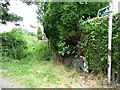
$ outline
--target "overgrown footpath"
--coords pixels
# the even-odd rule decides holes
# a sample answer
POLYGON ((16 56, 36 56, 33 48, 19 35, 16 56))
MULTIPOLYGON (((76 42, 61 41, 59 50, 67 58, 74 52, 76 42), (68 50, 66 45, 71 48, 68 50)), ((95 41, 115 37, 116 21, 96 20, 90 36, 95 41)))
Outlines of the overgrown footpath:
MULTIPOLYGON (((0 61, 3 66, 4 73, 3 74, 4 77, 10 77, 13 81, 22 85, 26 87, 85 87, 107 87, 106 83, 107 71, 108 43, 108 17, 99 18, 95 18, 98 10, 103 7, 109 3, 87 3, 89 4, 76 2, 74 3, 53 3, 55 2, 50 3, 46 2, 41 4, 37 3, 39 8, 37 12, 39 21, 43 24, 45 34, 49 42, 48 47, 42 40, 42 32, 40 27, 38 31, 38 35, 34 35, 34 34, 20 28, 16 28, 12 29, 12 31, 0 34, 2 37, 2 45, 0 46, 2 55, 0 61), (57 61, 64 63, 67 61, 70 64, 76 63, 73 66, 79 69, 81 66, 88 67, 88 71, 92 73, 86 74, 80 71, 76 71, 75 69, 70 68, 73 65, 69 65, 68 64, 69 68, 59 63, 57 61), (83 60, 84 66, 76 62, 81 60, 81 56, 84 58, 85 62, 83 60), (94 18, 90 20, 86 20, 89 18, 94 18), (68 59, 72 57, 74 59, 68 59), (55 59, 59 58, 59 60, 55 59)), ((113 23, 112 58, 112 81, 115 82, 120 83, 120 14, 113 15, 113 23)))
POLYGON ((24 87, 34 87, 32 88, 46 87, 57 88, 59 87, 74 88, 72 87, 77 88, 94 87, 107 87, 106 85, 106 81, 102 80, 104 79, 103 76, 99 75, 98 76, 98 77, 91 74, 85 74, 82 72, 78 72, 75 70, 71 68, 68 68, 63 65, 60 64, 53 61, 43 61, 39 62, 34 60, 31 60, 27 59, 29 60, 19 61, 7 62, 3 64, 3 69, 7 71, 3 72, 4 77, 9 77, 15 83, 20 85, 24 87))
POLYGON ((22 61, 16 60, 4 63, 3 64, 3 70, 5 70, 5 72, 3 72, 3 76, 8 78, 9 76, 14 83, 24 87, 39 88, 47 87, 52 88, 86 88, 93 87, 91 88, 97 87, 102 88, 102 87, 106 88, 107 87, 105 77, 100 74, 97 75, 99 76, 95 76, 92 74, 86 74, 81 71, 77 71, 71 68, 65 67, 65 66, 54 61, 38 61, 31 58, 26 58, 26 60, 20 60, 22 61))
POLYGON ((39 88, 47 87, 52 88, 76 88, 96 87, 108 87, 106 84, 106 77, 100 73, 97 76, 93 74, 88 74, 84 73, 81 71, 77 71, 74 69, 69 67, 69 68, 57 62, 57 60, 53 57, 54 55, 49 56, 50 52, 50 51, 47 45, 43 42, 39 42, 36 37, 37 36, 34 36, 24 30, 18 29, 14 29, 10 32, 9 32, 1 34, 3 38, 2 39, 3 42, 1 48, 2 46, 2 59, 0 60, 2 67, 3 72, 2 75, 4 78, 8 78, 16 84, 24 87, 39 88))

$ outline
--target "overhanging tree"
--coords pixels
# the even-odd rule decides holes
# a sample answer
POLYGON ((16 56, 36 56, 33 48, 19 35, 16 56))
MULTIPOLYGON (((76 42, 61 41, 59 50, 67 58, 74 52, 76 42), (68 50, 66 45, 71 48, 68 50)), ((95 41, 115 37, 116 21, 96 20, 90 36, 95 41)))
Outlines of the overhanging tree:
POLYGON ((83 21, 87 19, 88 18, 92 18, 97 16, 97 13, 100 8, 102 8, 108 4, 109 3, 95 2, 89 2, 86 4, 87 3, 71 2, 60 2, 62 3, 50 2, 51 3, 46 2, 41 4, 42 7, 39 7, 38 12, 38 19, 42 22, 44 27, 44 31, 46 35, 50 42, 50 44, 53 49, 53 50, 57 52, 57 54, 62 55, 60 56, 75 55, 78 51, 81 55, 82 54, 82 50, 81 49, 77 49, 79 48, 78 46, 80 43, 82 39, 81 36, 82 31, 78 25, 79 24, 83 21))
POLYGON ((8 2, 2 2, 4 3, 0 3, 0 23, 2 24, 6 24, 8 21, 13 22, 14 21, 15 22, 24 20, 23 19, 23 18, 19 16, 15 15, 17 14, 7 12, 9 11, 8 5, 9 7, 10 5, 10 3, 8 2))

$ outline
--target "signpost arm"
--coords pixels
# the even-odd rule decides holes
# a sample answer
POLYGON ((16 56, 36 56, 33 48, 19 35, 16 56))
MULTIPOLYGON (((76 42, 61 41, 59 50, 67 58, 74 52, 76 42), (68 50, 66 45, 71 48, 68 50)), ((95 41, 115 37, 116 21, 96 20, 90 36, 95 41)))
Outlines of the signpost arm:
POLYGON ((112 52, 111 52, 112 38, 112 11, 111 13, 112 9, 112 1, 110 1, 109 6, 110 6, 109 9, 110 10, 109 17, 109 25, 108 38, 108 73, 107 78, 108 80, 107 81, 109 86, 111 83, 111 56, 112 52))

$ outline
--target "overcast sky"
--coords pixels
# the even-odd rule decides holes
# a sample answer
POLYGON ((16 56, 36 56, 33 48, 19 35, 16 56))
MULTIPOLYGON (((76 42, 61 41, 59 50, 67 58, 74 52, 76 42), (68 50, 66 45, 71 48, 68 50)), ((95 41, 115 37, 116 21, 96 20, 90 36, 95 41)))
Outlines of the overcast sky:
MULTIPOLYGON (((24 25, 23 29, 24 28, 27 29, 31 32, 37 33, 37 28, 34 28, 30 27, 30 24, 34 26, 38 26, 37 27, 41 25, 38 25, 36 16, 37 14, 36 15, 37 6, 33 5, 28 6, 27 4, 20 2, 22 1, 16 0, 18 1, 14 0, 10 0, 10 8, 9 6, 10 11, 8 12, 13 12, 19 16, 23 17, 23 21, 19 23, 23 26, 24 25)), ((14 24, 10 22, 9 21, 7 25, 1 25, 0 27, 0 31, 3 31, 1 32, 6 31, 10 31, 14 26, 14 24)))

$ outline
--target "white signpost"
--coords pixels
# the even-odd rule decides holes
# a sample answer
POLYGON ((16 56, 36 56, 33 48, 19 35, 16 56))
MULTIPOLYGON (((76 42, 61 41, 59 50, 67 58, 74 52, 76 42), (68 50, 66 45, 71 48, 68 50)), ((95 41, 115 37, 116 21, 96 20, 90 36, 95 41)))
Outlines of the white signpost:
POLYGON ((109 14, 109 7, 111 6, 107 6, 99 10, 97 15, 99 18, 105 16, 109 14))
POLYGON ((101 8, 98 12, 98 15, 96 16, 101 17, 108 15, 109 19, 109 25, 108 38, 108 70, 107 81, 110 86, 111 82, 111 56, 112 52, 111 51, 112 37, 112 0, 111 0, 109 4, 110 5, 106 7, 102 9, 101 8))

